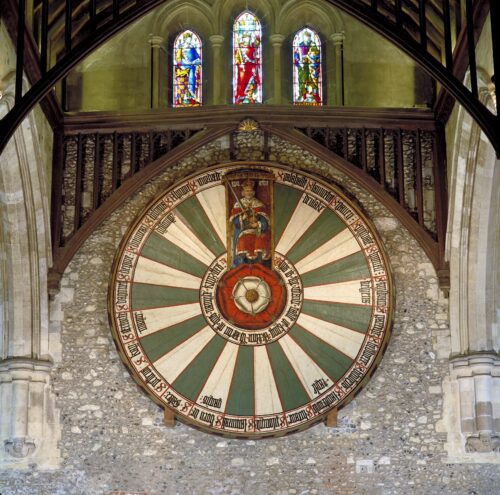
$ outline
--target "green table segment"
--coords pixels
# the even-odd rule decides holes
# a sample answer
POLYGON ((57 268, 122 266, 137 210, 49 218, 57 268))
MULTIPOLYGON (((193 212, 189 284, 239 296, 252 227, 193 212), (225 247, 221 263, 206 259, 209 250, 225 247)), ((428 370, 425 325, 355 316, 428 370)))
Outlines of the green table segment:
POLYGON ((211 168, 182 180, 156 198, 131 225, 116 255, 109 292, 109 310, 113 334, 122 359, 134 378, 156 402, 173 411, 177 418, 202 429, 224 435, 255 438, 284 434, 303 429, 323 419, 332 410, 348 402, 380 359, 391 328, 393 289, 387 258, 378 235, 359 207, 338 188, 307 174, 272 163, 229 163, 211 168))

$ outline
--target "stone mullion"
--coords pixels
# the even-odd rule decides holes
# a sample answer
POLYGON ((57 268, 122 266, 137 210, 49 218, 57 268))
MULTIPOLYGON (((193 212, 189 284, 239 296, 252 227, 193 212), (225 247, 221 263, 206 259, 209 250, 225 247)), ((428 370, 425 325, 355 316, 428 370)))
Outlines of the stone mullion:
POLYGON ((331 67, 330 73, 334 70, 334 78, 335 84, 332 79, 328 83, 328 88, 327 101, 329 105, 344 106, 343 70, 343 48, 345 36, 342 32, 332 33, 330 38, 334 46, 334 50, 329 50, 327 63, 329 67, 331 67))
POLYGON ((224 104, 223 98, 221 94, 221 83, 222 65, 221 52, 222 44, 224 40, 224 36, 216 34, 209 37, 210 45, 211 43, 213 61, 212 64, 212 85, 211 89, 212 95, 212 103, 215 105, 224 104))
POLYGON ((273 101, 274 104, 282 104, 282 68, 281 59, 282 45, 285 38, 282 34, 274 34, 270 36, 270 41, 273 47, 273 84, 274 88, 273 101))
POLYGON ((151 46, 151 108, 156 109, 160 107, 160 64, 161 48, 164 41, 163 37, 154 35, 149 38, 149 42, 151 46))

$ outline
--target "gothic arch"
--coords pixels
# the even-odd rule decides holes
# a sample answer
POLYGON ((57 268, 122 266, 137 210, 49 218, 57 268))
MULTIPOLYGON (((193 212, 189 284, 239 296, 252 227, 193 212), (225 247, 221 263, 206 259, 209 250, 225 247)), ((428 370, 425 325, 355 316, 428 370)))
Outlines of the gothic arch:
POLYGON ((153 20, 151 28, 153 34, 164 37, 178 33, 185 29, 194 29, 204 42, 211 34, 216 33, 216 19, 213 13, 205 1, 195 0, 189 3, 180 1, 168 2, 163 6, 158 9, 158 13, 153 20))
MULTIPOLYGON (((48 182, 45 175, 46 167, 41 156, 36 122, 32 111, 17 130, 0 159, 0 200, 2 248, 5 258, 1 275, 4 284, 2 305, 6 316, 0 329, 0 362, 0 402, 5 410, 0 428, 0 464, 9 466, 9 462, 17 466, 29 456, 44 465, 52 467, 59 437, 57 429, 51 431, 57 421, 49 385, 53 357, 51 337, 49 331, 47 273, 51 257, 48 212, 48 182)), ((13 84, 9 84, 0 102, 0 114, 5 114, 14 102, 13 84)))
POLYGON ((298 3, 290 0, 283 5, 278 14, 276 25, 276 32, 280 33, 286 36, 292 35, 302 27, 307 26, 315 29, 322 38, 326 41, 330 35, 343 30, 344 23, 338 12, 327 3, 308 0, 304 2, 298 3))
MULTIPOLYGON (((450 306, 453 310, 450 315, 452 354, 460 355, 472 352, 498 350, 499 345, 498 337, 494 338, 493 332, 498 298, 494 293, 496 270, 494 266, 498 248, 496 244, 498 224, 498 191, 500 187, 500 177, 494 151, 479 127, 461 106, 458 112, 456 133, 454 139, 454 152, 450 182, 452 189, 450 193, 450 212, 448 221, 447 256, 450 262, 451 281, 450 306), (477 296, 484 293, 484 297, 477 296)), ((483 76, 480 89, 481 102, 493 109, 493 100, 488 87, 488 78, 483 76)))

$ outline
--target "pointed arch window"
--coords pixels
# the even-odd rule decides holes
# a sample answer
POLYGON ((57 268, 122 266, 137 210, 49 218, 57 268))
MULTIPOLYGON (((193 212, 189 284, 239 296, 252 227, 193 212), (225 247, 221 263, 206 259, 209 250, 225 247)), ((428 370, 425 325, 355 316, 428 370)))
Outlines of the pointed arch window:
POLYGON ((185 30, 178 35, 175 40, 173 50, 173 107, 186 107, 201 106, 202 102, 202 45, 200 37, 194 32, 190 30, 185 30))
POLYGON ((309 28, 304 28, 296 33, 293 42, 293 103, 299 105, 305 105, 318 106, 323 104, 322 84, 321 40, 317 33, 313 30, 309 28))
POLYGON ((257 17, 249 11, 245 11, 236 18, 233 28, 233 102, 236 104, 247 104, 262 103, 262 46, 261 42, 262 36, 262 32, 261 25, 257 17))

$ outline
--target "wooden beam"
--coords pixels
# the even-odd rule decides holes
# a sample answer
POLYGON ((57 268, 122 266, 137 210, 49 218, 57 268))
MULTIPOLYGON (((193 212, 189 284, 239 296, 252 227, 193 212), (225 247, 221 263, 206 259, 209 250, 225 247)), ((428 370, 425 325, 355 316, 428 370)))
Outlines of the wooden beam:
MULTIPOLYGON (((24 72, 30 84, 33 85, 42 78, 42 70, 39 57, 38 48, 30 30, 25 25, 24 48, 24 72)), ((40 101, 40 105, 52 129, 58 128, 61 124, 63 120, 63 115, 61 107, 53 91, 51 91, 40 101)), ((3 19, 10 37, 14 44, 16 43, 19 17, 18 14, 18 6, 16 0, 2 0, 3 14, 3 19)))
POLYGON ((325 419, 325 423, 326 427, 331 428, 336 428, 338 425, 338 409, 334 407, 327 415, 325 419))
POLYGON ((62 274, 70 261, 83 243, 102 222, 128 199, 139 191, 147 182, 170 166, 199 148, 228 133, 235 129, 231 126, 223 126, 199 132, 190 139, 177 147, 140 171, 127 181, 119 188, 95 211, 69 240, 66 245, 57 252, 57 257, 54 261, 53 271, 62 274))
MULTIPOLYGON (((467 36, 467 32, 465 26, 458 35, 453 54, 453 74, 459 80, 463 80, 467 71, 469 65, 467 36)), ((456 101, 454 97, 443 87, 440 91, 434 107, 435 112, 438 120, 444 124, 448 121, 456 101)), ((476 45, 482 31, 490 10, 489 7, 489 0, 476 0, 473 5, 474 9, 473 15, 474 35, 474 41, 476 45)))
POLYGON ((355 107, 306 107, 271 105, 261 105, 249 108, 248 106, 232 106, 229 110, 226 104, 193 108, 164 108, 151 111, 72 113, 65 115, 64 126, 64 134, 70 134, 118 131, 123 132, 137 132, 160 131, 164 129, 190 129, 203 128, 214 125, 232 125, 236 127, 243 119, 248 117, 264 125, 289 125, 294 122, 302 127, 341 127, 375 129, 383 127, 410 130, 422 129, 431 131, 435 129, 435 117, 433 111, 425 109, 365 108, 355 107))
POLYGON ((390 211, 403 225, 417 241, 429 258, 436 269, 442 265, 438 243, 432 239, 430 235, 422 228, 401 204, 393 197, 372 177, 353 165, 343 158, 319 144, 299 131, 288 128, 275 126, 269 129, 272 133, 299 146, 315 155, 330 164, 356 182, 361 187, 368 191, 390 211))
POLYGON ((164 408, 164 424, 166 427, 170 427, 170 428, 175 426, 175 416, 172 410, 168 408, 164 408))

